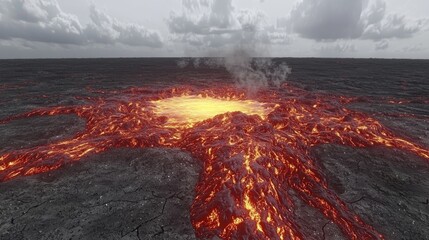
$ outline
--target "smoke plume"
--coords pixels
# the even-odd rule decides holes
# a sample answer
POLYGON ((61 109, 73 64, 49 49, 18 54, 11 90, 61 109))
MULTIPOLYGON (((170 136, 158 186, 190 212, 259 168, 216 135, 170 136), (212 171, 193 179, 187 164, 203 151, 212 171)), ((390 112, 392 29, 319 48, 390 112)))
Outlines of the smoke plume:
POLYGON ((182 59, 177 62, 178 66, 182 68, 192 65, 195 67, 206 66, 213 68, 224 68, 230 73, 237 87, 246 89, 250 93, 255 93, 261 89, 272 88, 276 88, 280 87, 282 83, 286 81, 288 76, 291 72, 291 68, 284 62, 279 61, 275 61, 275 59, 264 57, 259 57, 267 54, 267 49, 266 45, 258 41, 258 38, 254 37, 251 39, 247 39, 246 42, 238 42, 235 46, 230 49, 222 51, 225 56, 219 57, 216 55, 209 55, 209 58, 202 58, 182 59))
POLYGON ((282 83, 286 81, 288 76, 291 72, 291 68, 284 62, 277 61, 271 58, 254 57, 259 53, 263 53, 256 48, 252 50, 237 45, 237 47, 232 49, 228 52, 226 52, 225 56, 220 58, 202 58, 182 59, 177 62, 178 66, 182 68, 192 65, 197 68, 201 66, 216 68, 224 68, 230 73, 237 87, 246 89, 250 93, 255 93, 261 89, 272 88, 276 88, 280 87, 282 83))
POLYGON ((268 88, 279 87, 286 79, 291 70, 286 64, 269 58, 270 40, 268 28, 265 20, 265 16, 262 12, 250 10, 243 10, 237 11, 230 1, 226 1, 218 2, 214 1, 197 7, 188 8, 191 13, 180 15, 173 15, 171 21, 170 27, 177 34, 183 34, 182 38, 192 35, 193 39, 189 39, 190 45, 196 41, 199 43, 193 47, 204 45, 207 48, 203 51, 208 58, 201 58, 183 59, 178 62, 178 67, 185 67, 191 64, 195 67, 206 66, 217 68, 221 67, 227 70, 231 75, 234 81, 238 87, 247 89, 249 93, 254 93, 261 89, 268 88), (194 24, 189 24, 192 20, 190 16, 194 16, 198 21, 194 24), (225 10, 221 16, 217 12, 218 8, 225 10), (218 18, 212 19, 213 16, 218 18))

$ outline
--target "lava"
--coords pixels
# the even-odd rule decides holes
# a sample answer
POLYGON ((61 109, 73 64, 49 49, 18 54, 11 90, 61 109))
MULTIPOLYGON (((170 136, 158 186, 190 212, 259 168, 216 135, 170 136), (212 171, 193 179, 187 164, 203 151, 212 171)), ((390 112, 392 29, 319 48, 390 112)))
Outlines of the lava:
POLYGON ((78 161, 87 156, 118 147, 140 148, 153 147, 174 147, 189 151, 203 162, 203 170, 196 188, 196 195, 190 211, 192 223, 198 238, 211 238, 215 236, 225 239, 304 239, 295 219, 293 197, 297 197, 310 206, 317 209, 338 226, 349 239, 383 239, 382 235, 349 209, 345 203, 331 190, 310 156, 311 147, 322 144, 340 144, 355 147, 385 147, 399 149, 413 153, 425 159, 429 159, 429 151, 424 146, 396 135, 375 119, 344 107, 352 98, 326 96, 305 91, 285 84, 279 91, 267 90, 250 99, 246 98, 246 94, 228 85, 210 89, 177 88, 161 91, 134 88, 112 94, 106 93, 103 98, 88 98, 85 106, 61 106, 45 109, 37 109, 30 112, 10 117, 0 122, 4 124, 19 118, 65 114, 74 114, 86 120, 86 128, 71 138, 41 146, 3 153, 0 157, 0 181, 6 181, 19 176, 35 174, 54 170, 69 162, 78 161))
POLYGON ((264 104, 250 100, 238 100, 232 101, 210 97, 197 96, 193 95, 182 96, 163 99, 151 102, 154 106, 154 113, 160 116, 166 116, 168 117, 166 126, 173 127, 191 127, 196 123, 200 122, 207 119, 213 118, 214 116, 228 112, 236 112, 238 111, 250 115, 255 114, 265 118, 267 114, 271 111, 269 107, 265 107, 270 104, 264 104))

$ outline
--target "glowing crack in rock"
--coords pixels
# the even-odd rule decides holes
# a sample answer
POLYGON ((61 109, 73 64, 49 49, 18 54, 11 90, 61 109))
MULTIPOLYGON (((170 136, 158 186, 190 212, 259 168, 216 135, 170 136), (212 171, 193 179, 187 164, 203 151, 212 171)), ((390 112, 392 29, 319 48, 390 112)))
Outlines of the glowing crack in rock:
POLYGON ((349 209, 346 205, 329 187, 309 155, 313 146, 332 143, 356 147, 388 147, 410 152, 429 160, 429 151, 422 145, 395 135, 375 119, 344 107, 353 98, 327 96, 309 92, 287 85, 278 91, 267 90, 248 100, 244 93, 227 85, 212 89, 177 88, 165 91, 158 91, 136 88, 110 94, 106 92, 104 98, 87 98, 88 104, 83 106, 57 107, 46 109, 37 109, 30 112, 10 117, 0 122, 4 124, 16 119, 37 116, 47 116, 63 114, 74 114, 86 120, 86 128, 72 138, 45 145, 3 153, 0 157, 0 181, 6 181, 15 177, 51 171, 71 161, 78 161, 86 156, 117 147, 141 148, 150 147, 174 147, 189 151, 203 162, 204 167, 195 190, 196 195, 190 211, 192 223, 198 238, 211 238, 215 236, 225 239, 304 239, 296 222, 293 197, 297 197, 310 206, 316 208, 327 218, 336 224, 349 239, 383 239, 382 235, 349 209))

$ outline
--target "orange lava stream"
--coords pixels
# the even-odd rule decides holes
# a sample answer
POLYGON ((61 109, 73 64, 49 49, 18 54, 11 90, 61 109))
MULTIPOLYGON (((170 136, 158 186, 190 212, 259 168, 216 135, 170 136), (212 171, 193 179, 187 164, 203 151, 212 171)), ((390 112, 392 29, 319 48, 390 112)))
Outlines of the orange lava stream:
POLYGON ((311 148, 316 145, 329 143, 360 147, 382 146, 410 152, 429 160, 429 150, 423 146, 400 137, 385 128, 377 120, 344 107, 351 99, 343 97, 320 96, 286 85, 278 92, 266 90, 251 100, 245 98, 244 93, 227 85, 216 89, 200 90, 186 88, 157 92, 144 89, 132 89, 100 99, 89 99, 89 104, 84 106, 60 107, 36 110, 0 121, 4 124, 16 119, 37 116, 47 116, 63 114, 74 114, 86 120, 86 128, 71 139, 63 140, 48 145, 13 151, 0 155, 0 181, 6 181, 15 177, 51 171, 71 161, 77 161, 86 156, 117 147, 141 148, 150 147, 176 147, 189 151, 203 161, 204 168, 196 188, 196 196, 191 209, 191 218, 197 237, 208 238, 216 236, 225 239, 300 239, 304 237, 295 221, 294 208, 291 192, 309 205, 317 209, 336 224, 349 239, 383 239, 382 235, 356 215, 328 187, 326 182, 316 168, 309 154, 311 148))

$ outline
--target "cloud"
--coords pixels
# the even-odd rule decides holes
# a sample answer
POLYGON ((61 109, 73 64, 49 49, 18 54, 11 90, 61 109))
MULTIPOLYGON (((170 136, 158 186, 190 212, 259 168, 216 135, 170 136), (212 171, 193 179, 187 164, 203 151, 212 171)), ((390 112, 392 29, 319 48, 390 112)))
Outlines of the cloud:
POLYGON ((78 18, 74 15, 63 12, 56 0, 2 0, 2 4, 0 8, 0 39, 10 40, 11 39, 23 39, 29 41, 63 44, 85 45, 93 43, 100 44, 111 44, 120 43, 126 45, 137 46, 162 47, 162 42, 161 37, 155 32, 136 24, 123 23, 113 18, 91 6, 90 11, 91 22, 85 26, 81 25, 78 18))
POLYGON ((53 1, 16 0, 3 0, 2 4, 3 8, 0 8, 2 18, 0 22, 0 39, 9 39, 18 38, 32 41, 47 42, 51 42, 63 44, 81 44, 85 41, 82 35, 82 27, 76 17, 62 12, 57 2, 53 1))
POLYGON ((386 50, 389 46, 389 42, 386 40, 382 40, 378 42, 376 42, 375 46, 375 50, 386 50))
POLYGON ((415 44, 417 45, 409 46, 402 48, 402 51, 405 52, 409 52, 413 53, 417 52, 421 52, 425 49, 422 44, 415 44))
POLYGON ((265 22, 266 16, 261 11, 244 9, 242 10, 236 10, 232 3, 232 0, 182 0, 183 11, 180 13, 172 12, 167 20, 167 22, 173 41, 182 42, 195 47, 204 48, 215 48, 224 47, 229 45, 262 43, 283 44, 289 43, 290 39, 284 30, 271 26, 267 26, 265 22))
POLYGON ((356 47, 353 44, 345 42, 338 42, 336 43, 328 43, 319 48, 319 52, 320 52, 322 56, 335 56, 356 51, 356 47))
POLYGON ((290 17, 287 21, 281 18, 278 22, 283 26, 287 26, 294 32, 305 38, 321 41, 343 39, 367 39, 377 41, 382 39, 399 38, 409 38, 422 29, 425 22, 424 20, 412 20, 400 15, 386 13, 386 3, 382 0, 301 0, 294 8, 291 12, 290 17))
POLYGON ((270 31, 267 31, 266 35, 268 39, 264 42, 268 42, 272 44, 286 45, 291 43, 292 41, 292 40, 288 33, 282 31, 278 31, 274 29, 270 31))
POLYGON ((234 24, 234 19, 232 15, 233 11, 232 0, 219 0, 210 2, 206 0, 195 0, 197 1, 184 0, 182 3, 185 11, 180 15, 174 12, 172 12, 168 20, 168 24, 171 32, 182 34, 187 33, 202 34, 206 34, 225 31, 230 29, 234 24))
POLYGON ((119 21, 96 9, 93 4, 90 8, 90 18, 92 22, 88 24, 84 31, 85 35, 88 37, 88 41, 98 43, 120 43, 133 46, 138 46, 161 47, 162 43, 160 36, 155 32, 147 29, 142 26, 135 24, 127 23, 123 23, 119 21))
POLYGON ((395 14, 392 14, 387 16, 379 22, 366 26, 361 38, 366 39, 377 40, 393 38, 409 38, 413 36, 413 35, 421 30, 424 24, 423 20, 416 21, 408 23, 404 16, 400 16, 395 14))
POLYGON ((357 38, 360 34, 359 31, 359 22, 362 9, 362 0, 302 0, 291 12, 291 23, 294 31, 300 34, 302 37, 319 40, 328 39, 357 38))

